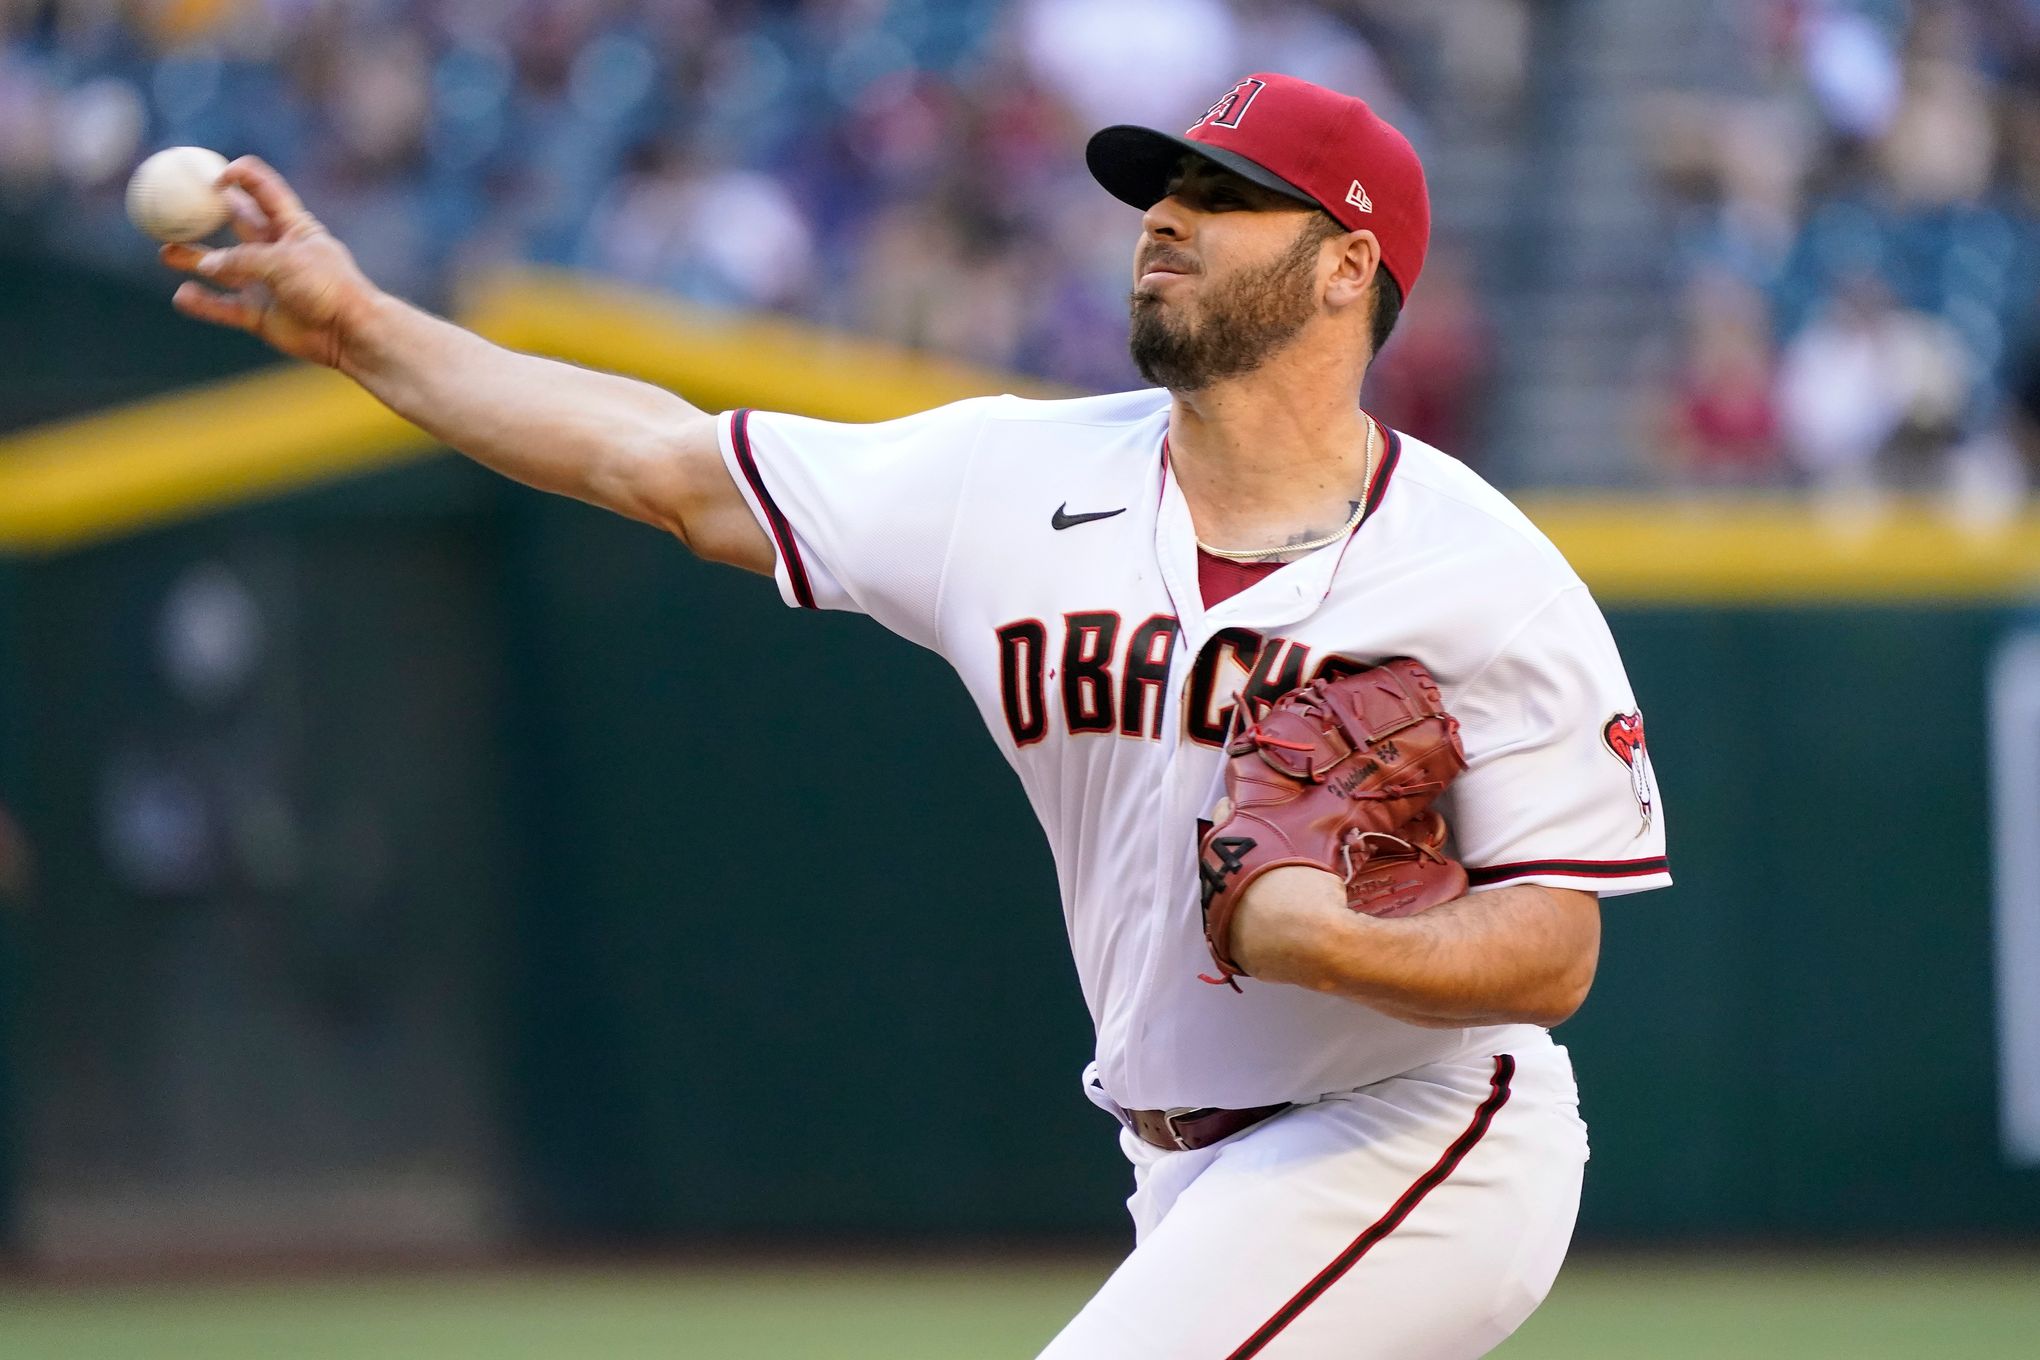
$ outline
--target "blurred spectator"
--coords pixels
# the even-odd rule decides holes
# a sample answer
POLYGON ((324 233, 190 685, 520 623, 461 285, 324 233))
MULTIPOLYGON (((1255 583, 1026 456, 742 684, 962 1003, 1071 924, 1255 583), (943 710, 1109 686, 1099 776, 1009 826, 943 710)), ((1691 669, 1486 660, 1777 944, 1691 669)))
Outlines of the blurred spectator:
POLYGON ((874 225, 853 286, 864 328, 881 338, 994 367, 1013 367, 1018 359, 1031 281, 1006 229, 994 219, 972 213, 968 206, 915 201, 899 204, 882 215, 874 225))
POLYGON ((1704 485, 1771 484, 1781 479, 1777 417, 1773 394, 1775 363, 1768 310, 1760 293, 1732 275, 1720 274, 1697 280, 1689 289, 1683 351, 1672 389, 1662 435, 1669 455, 1686 478, 1704 485))
POLYGON ((1048 85, 1088 124, 1139 123, 1165 127, 1188 126, 1187 109, 1201 111, 1253 65, 1239 63, 1240 34, 1232 12, 1221 0, 1021 0, 1018 16, 1026 58, 1048 85))
POLYGON ((2013 360, 2009 384, 2008 421, 2012 440, 2030 486, 2040 486, 2040 334, 2029 333, 2013 360))
POLYGON ((1869 143, 1882 135, 1898 112, 1903 77, 1893 36, 1870 15, 1844 0, 1807 0, 1799 25, 1806 82, 1829 126, 1846 142, 1869 143))
POLYGON ((1864 273, 1850 280, 1786 350, 1779 381, 1779 408, 1790 455, 1816 489, 1846 491, 1878 485, 1911 489, 1938 485, 1946 478, 1947 458, 1960 435, 1970 376, 1961 342, 1944 321, 1898 305, 1881 279, 1864 273))
POLYGON ((1902 96, 1884 131, 1878 154, 1882 171, 1901 201, 1936 205, 1974 201, 1986 194, 1997 161, 1996 112, 1989 100, 1992 92, 1970 49, 1970 32, 1958 6, 1922 5, 1904 67, 1902 96))
POLYGON ((596 269, 712 304, 738 308, 773 308, 798 305, 809 289, 815 254, 811 230, 785 185, 769 175, 714 164, 662 143, 645 150, 596 210, 582 262, 596 269))
POLYGON ((2040 51, 2028 51, 2013 69, 2005 93, 2005 114, 2002 131, 2005 144, 2005 168, 2008 186, 2021 210, 2029 218, 2040 212, 2040 51))
POLYGON ((1455 0, 1454 4, 1435 7, 1436 20, 1441 24, 1441 56, 1455 98, 1494 113, 1505 113, 1516 105, 1522 94, 1529 69, 1532 23, 1529 0, 1455 0))
MULTIPOLYGON (((1280 71, 1364 97, 1386 117, 1413 134, 1415 112, 1406 106, 1372 44, 1335 10, 1294 0, 1234 0, 1241 25, 1234 64, 1242 68, 1280 71)), ((1481 0, 1467 0, 1469 7, 1478 8, 1481 0)))
POLYGON ((1801 226, 1802 189, 1816 137, 1801 108, 1789 100, 1767 96, 1730 98, 1684 95, 1656 99, 1649 111, 1650 139, 1647 152, 1681 219, 1685 237, 1703 272, 1724 268, 1756 277, 1778 269, 1801 226))

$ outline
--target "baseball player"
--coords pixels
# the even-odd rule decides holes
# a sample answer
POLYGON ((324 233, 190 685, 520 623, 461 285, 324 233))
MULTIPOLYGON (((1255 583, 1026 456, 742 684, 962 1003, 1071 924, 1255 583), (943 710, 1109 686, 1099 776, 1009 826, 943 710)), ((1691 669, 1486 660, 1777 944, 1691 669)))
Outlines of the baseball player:
POLYGON ((1430 227, 1424 176, 1410 144, 1357 98, 1262 72, 1223 92, 1186 135, 1114 126, 1091 139, 1086 159, 1102 186, 1143 213, 1132 242, 1131 347, 1151 390, 1065 401, 978 398, 881 424, 844 425, 743 409, 714 417, 653 386, 507 351, 376 290, 271 169, 245 158, 224 173, 257 204, 231 248, 166 247, 164 260, 218 286, 180 284, 176 307, 343 372, 432 435, 506 475, 663 527, 700 556, 772 576, 789 606, 861 611, 953 663, 1051 840, 1071 946, 1098 1038, 1084 1091, 1117 1121, 1133 1173, 1136 1250, 1043 1354, 1048 1357, 1472 1357, 1506 1338, 1548 1292, 1574 1225, 1587 1144, 1569 1062, 1546 1032, 1581 1005, 1597 963, 1599 897, 1667 885, 1663 814, 1634 697, 1597 605, 1560 555, 1505 499, 1451 457, 1373 420, 1358 404, 1363 374, 1420 279, 1430 227))

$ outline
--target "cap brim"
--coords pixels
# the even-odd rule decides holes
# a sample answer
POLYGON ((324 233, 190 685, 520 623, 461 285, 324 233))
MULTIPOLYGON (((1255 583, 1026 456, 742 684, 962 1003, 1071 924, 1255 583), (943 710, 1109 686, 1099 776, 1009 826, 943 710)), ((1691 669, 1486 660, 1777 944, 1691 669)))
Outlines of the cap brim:
POLYGON ((1089 140, 1085 152, 1087 165, 1097 182, 1113 196, 1143 211, 1162 199, 1186 152, 1206 159, 1261 186, 1318 207, 1315 197, 1236 152, 1136 125, 1114 125, 1101 130, 1089 140))

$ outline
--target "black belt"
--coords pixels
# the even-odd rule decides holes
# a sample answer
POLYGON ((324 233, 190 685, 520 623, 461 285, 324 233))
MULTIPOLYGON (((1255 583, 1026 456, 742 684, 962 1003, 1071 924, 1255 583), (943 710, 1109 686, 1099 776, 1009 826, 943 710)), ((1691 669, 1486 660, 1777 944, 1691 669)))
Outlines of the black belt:
POLYGON ((1129 1110, 1125 1112, 1130 1128, 1143 1140, 1156 1147, 1173 1150, 1197 1150, 1216 1143, 1293 1107, 1293 1103, 1286 1102, 1240 1110, 1228 1109, 1181 1107, 1167 1110, 1129 1110))

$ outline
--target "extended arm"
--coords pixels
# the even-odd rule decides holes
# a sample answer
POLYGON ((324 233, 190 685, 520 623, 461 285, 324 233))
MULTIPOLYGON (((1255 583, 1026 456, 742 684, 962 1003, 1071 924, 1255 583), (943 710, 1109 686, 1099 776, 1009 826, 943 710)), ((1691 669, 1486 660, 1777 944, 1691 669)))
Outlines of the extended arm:
POLYGON ((361 272, 345 247, 309 214, 279 174, 253 157, 230 164, 220 183, 245 190, 256 211, 240 206, 235 226, 243 244, 220 251, 179 244, 163 248, 163 261, 231 291, 222 293, 192 281, 179 286, 173 304, 188 316, 252 332, 285 354, 342 371, 401 416, 484 465, 538 489, 568 495, 668 530, 702 557, 769 574, 773 552, 722 462, 714 419, 669 392, 634 380, 507 350, 378 290, 361 272))
POLYGON ((1270 871, 1247 888, 1232 923, 1233 948, 1240 963, 1252 977, 1343 995, 1407 1023, 1440 1028, 1518 1022, 1554 1026, 1576 1012, 1592 983, 1598 956, 1600 929, 1598 899, 1591 893, 1523 884, 1468 895, 1418 915, 1381 920, 1348 910, 1340 880, 1321 870, 1291 867, 1270 871))

